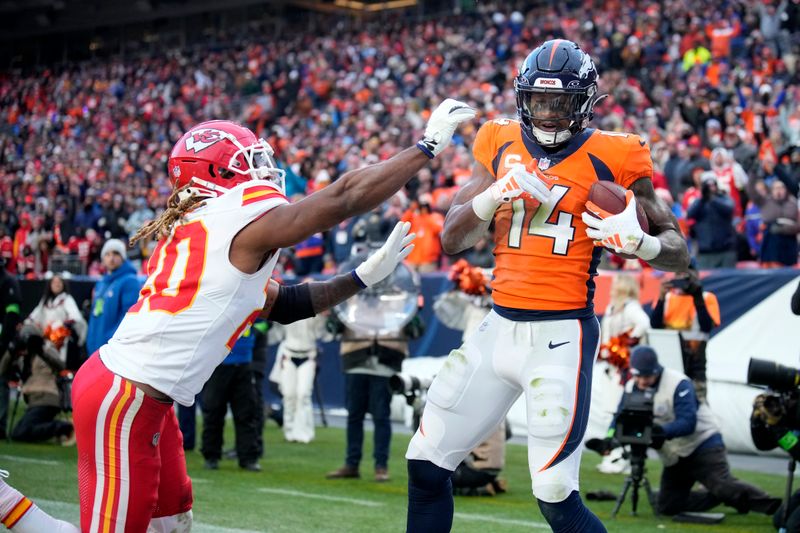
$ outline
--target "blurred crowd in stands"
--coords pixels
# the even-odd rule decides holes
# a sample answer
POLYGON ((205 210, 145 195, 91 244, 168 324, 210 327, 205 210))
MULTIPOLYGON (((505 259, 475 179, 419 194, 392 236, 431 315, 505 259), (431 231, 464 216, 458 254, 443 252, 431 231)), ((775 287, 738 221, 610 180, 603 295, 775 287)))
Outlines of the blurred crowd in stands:
MULTIPOLYGON (((609 94, 596 108, 595 127, 640 133, 649 141, 655 165, 654 184, 679 218, 701 267, 794 265, 797 261, 798 187, 800 180, 800 1, 600 0, 511 8, 513 2, 476 2, 473 10, 422 21, 394 15, 371 24, 314 14, 302 28, 288 28, 275 38, 255 24, 184 49, 168 49, 146 57, 106 58, 84 63, 0 73, 0 250, 10 272, 37 278, 48 270, 101 275, 100 251, 106 238, 125 239, 163 208, 171 188, 165 169, 170 146, 193 124, 211 118, 233 119, 246 124, 271 143, 287 173, 287 194, 295 199, 328 185, 347 170, 387 158, 419 138, 429 108, 446 96, 467 100, 480 112, 477 119, 458 133, 454 145, 386 205, 287 251, 280 267, 286 275, 328 272, 350 255, 354 240, 380 241, 398 218, 412 221, 419 243, 409 260, 423 272, 446 268, 454 259, 442 256, 437 236, 454 193, 471 175, 471 141, 483 120, 516 115, 513 81, 519 63, 539 42, 555 36, 575 40, 595 57, 601 76, 601 92, 609 94)), ((473 264, 491 266, 491 239, 489 235, 468 257, 473 264)), ((148 257, 153 243, 145 243, 128 253, 133 262, 148 257)))

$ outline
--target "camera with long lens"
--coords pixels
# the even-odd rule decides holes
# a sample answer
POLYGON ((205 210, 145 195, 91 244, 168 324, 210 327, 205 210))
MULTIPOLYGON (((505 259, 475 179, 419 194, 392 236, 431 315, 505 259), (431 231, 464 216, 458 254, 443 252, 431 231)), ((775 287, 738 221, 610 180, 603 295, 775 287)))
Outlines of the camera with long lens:
POLYGON ((652 442, 652 431, 654 422, 652 393, 639 391, 627 392, 623 397, 621 408, 617 416, 614 437, 622 444, 641 445, 647 448, 652 442))
POLYGON ((432 382, 432 378, 420 378, 416 376, 401 373, 397 373, 390 377, 389 382, 390 389, 396 394, 401 394, 407 397, 420 395, 428 390, 432 382))
MULTIPOLYGON (((754 416, 758 410, 758 416, 767 426, 780 427, 792 430, 800 429, 800 375, 800 370, 772 361, 752 358, 748 364, 747 383, 751 385, 768 387, 767 391, 758 396, 754 405, 754 416)), ((752 428, 752 416, 751 418, 751 432, 752 428)))
POLYGON ((412 425, 414 432, 419 427, 419 423, 425 403, 427 392, 432 383, 433 378, 424 378, 402 373, 396 373, 389 378, 389 387, 394 394, 400 394, 404 396, 408 405, 413 408, 412 425))
POLYGON ((785 392, 796 391, 800 385, 800 370, 783 365, 773 361, 751 358, 748 366, 747 381, 748 385, 758 385, 765 386, 779 392, 785 392))

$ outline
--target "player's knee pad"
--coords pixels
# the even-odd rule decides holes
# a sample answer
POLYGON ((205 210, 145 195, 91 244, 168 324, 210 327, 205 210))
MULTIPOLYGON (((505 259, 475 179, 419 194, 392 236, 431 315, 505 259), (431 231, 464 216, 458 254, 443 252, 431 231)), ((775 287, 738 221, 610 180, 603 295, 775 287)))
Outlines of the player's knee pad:
POLYGON ((147 533, 190 533, 192 528, 193 520, 193 515, 191 510, 181 513, 165 517, 153 518, 150 522, 147 533))
POLYGON ((473 370, 463 346, 451 351, 432 383, 427 396, 427 400, 443 409, 449 409, 457 404, 469 380, 469 375, 473 370))
POLYGON ((574 375, 569 382, 570 373, 568 368, 557 366, 541 367, 531 379, 528 385, 529 389, 526 394, 528 417, 528 429, 531 436, 537 439, 546 440, 552 440, 560 442, 569 430, 572 420, 572 404, 575 398, 574 383, 574 375))
POLYGON ((599 520, 583 503, 577 491, 573 491, 564 500, 554 503, 537 500, 540 510, 554 533, 602 533, 607 531, 599 520))

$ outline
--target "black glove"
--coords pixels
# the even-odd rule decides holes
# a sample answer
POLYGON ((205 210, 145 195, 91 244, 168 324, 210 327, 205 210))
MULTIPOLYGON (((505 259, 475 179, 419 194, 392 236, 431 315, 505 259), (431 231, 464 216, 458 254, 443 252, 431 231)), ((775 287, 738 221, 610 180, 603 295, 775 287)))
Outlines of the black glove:
POLYGON ((658 425, 654 425, 652 428, 651 437, 651 442, 650 446, 655 450, 661 449, 666 439, 664 430, 662 426, 658 425))
POLYGON ((606 455, 613 449, 619 446, 619 443, 614 439, 609 437, 603 439, 595 438, 586 440, 586 447, 591 450, 601 455, 606 455))

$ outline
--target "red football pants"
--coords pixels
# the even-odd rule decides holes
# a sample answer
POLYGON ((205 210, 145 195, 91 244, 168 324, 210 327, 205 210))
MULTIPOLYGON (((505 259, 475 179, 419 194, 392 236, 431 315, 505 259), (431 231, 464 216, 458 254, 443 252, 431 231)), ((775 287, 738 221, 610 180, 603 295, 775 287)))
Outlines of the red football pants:
POLYGON ((76 374, 72 388, 73 414, 77 443, 81 530, 88 533, 146 532, 151 518, 175 515, 190 510, 192 506, 191 479, 187 476, 182 437, 172 405, 158 401, 146 395, 129 381, 109 371, 95 352, 76 374))

